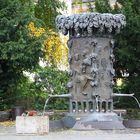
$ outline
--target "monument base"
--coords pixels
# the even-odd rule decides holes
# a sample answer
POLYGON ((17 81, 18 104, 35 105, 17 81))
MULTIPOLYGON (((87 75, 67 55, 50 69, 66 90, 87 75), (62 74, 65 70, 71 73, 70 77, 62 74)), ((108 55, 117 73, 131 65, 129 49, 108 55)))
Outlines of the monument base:
POLYGON ((16 133, 19 134, 40 134, 40 135, 44 134, 48 134, 49 132, 49 117, 47 116, 26 116, 28 117, 21 116, 17 116, 16 119, 16 133))
POLYGON ((112 112, 104 113, 98 113, 94 112, 96 113, 86 114, 74 114, 76 115, 69 114, 64 120, 63 118, 63 122, 66 127, 70 127, 76 130, 93 130, 97 129, 104 130, 123 129, 125 129, 125 127, 124 127, 122 118, 117 115, 117 114, 112 112))

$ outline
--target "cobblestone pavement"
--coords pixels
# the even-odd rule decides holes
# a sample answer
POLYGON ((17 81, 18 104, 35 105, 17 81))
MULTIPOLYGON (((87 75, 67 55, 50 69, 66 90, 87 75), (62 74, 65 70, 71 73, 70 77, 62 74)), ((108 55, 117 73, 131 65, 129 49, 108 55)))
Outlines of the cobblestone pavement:
POLYGON ((9 127, 0 126, 0 140, 140 140, 140 129, 134 129, 116 130, 102 131, 102 130, 84 131, 64 130, 61 130, 53 132, 51 132, 47 135, 22 135, 16 134, 15 126, 7 126, 9 127))

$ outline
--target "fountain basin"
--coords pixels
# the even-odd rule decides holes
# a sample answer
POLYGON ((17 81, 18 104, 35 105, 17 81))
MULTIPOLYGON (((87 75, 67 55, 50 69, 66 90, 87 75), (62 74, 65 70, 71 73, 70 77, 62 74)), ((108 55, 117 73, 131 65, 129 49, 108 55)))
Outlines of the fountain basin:
POLYGON ((126 128, 140 128, 140 120, 124 120, 123 123, 126 128))
POLYGON ((72 115, 74 114, 68 114, 70 115, 66 117, 64 122, 63 122, 66 126, 71 128, 71 127, 76 130, 92 130, 97 129, 104 130, 121 129, 125 129, 124 125, 121 123, 123 122, 122 118, 117 115, 116 113, 111 112, 105 113, 101 113, 103 112, 97 113, 96 112, 94 113, 88 114, 90 113, 84 114, 85 113, 78 114, 72 115))

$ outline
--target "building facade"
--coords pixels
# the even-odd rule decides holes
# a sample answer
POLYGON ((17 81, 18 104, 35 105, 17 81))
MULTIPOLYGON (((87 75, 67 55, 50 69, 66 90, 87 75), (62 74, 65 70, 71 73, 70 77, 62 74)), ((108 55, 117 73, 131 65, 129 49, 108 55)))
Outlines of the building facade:
MULTIPOLYGON (((64 0, 66 3, 67 7, 67 11, 65 12, 67 15, 80 13, 89 12, 90 12, 90 10, 91 8, 93 12, 95 8, 95 1, 97 0, 64 0)), ((110 5, 113 6, 116 2, 116 0, 109 0, 110 5)))
POLYGON ((95 8, 95 0, 72 0, 72 13, 75 13, 73 14, 78 13, 89 12, 89 9, 92 8, 92 9, 95 8))

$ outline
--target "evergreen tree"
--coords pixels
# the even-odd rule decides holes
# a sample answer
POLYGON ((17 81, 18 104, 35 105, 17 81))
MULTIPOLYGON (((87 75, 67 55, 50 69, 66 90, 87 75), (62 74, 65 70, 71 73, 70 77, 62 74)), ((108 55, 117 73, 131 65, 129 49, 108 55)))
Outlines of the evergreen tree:
POLYGON ((42 57, 42 45, 41 38, 42 36, 38 37, 34 36, 30 31, 28 25, 32 22, 36 23, 36 26, 40 26, 42 24, 39 20, 35 18, 34 13, 34 9, 33 5, 35 5, 29 0, 0 0, 0 109, 2 109, 7 108, 10 103, 15 101, 15 94, 17 86, 23 76, 23 71, 29 70, 33 70, 38 65, 39 57, 42 57))
POLYGON ((40 19, 43 20, 46 25, 46 29, 55 29, 56 25, 55 24, 55 19, 57 15, 61 14, 61 11, 65 9, 66 7, 65 8, 65 3, 60 1, 61 0, 38 0, 35 7, 35 16, 40 19))
MULTIPOLYGON (((135 93, 135 95, 140 101, 140 1, 138 0, 117 0, 116 5, 115 3, 114 7, 110 7, 108 0, 96 0, 96 10, 99 12, 103 13, 107 12, 116 13, 121 13, 125 15, 127 24, 123 31, 122 30, 121 34, 115 36, 116 42, 116 46, 114 52, 116 59, 115 63, 114 64, 116 72, 116 77, 119 78, 123 78, 125 86, 123 87, 122 92, 129 93, 135 93), (122 76, 126 74, 127 73, 130 75, 126 77, 122 76)), ((125 105, 128 107, 137 107, 137 104, 133 102, 128 102, 128 99, 124 99, 122 103, 121 101, 120 107, 125 105)))

